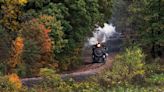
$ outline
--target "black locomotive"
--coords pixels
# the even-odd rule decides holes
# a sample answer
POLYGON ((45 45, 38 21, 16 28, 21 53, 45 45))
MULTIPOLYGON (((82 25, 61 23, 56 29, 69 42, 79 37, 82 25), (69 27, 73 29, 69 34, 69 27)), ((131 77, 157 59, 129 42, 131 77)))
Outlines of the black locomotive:
POLYGON ((94 45, 92 49, 92 59, 93 59, 92 63, 105 63, 107 58, 107 50, 105 46, 99 43, 95 45, 94 45))

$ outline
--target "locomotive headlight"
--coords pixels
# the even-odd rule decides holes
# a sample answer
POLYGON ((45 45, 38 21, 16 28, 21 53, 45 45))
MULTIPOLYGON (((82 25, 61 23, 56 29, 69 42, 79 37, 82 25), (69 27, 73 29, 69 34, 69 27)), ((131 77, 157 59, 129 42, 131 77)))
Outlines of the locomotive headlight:
POLYGON ((97 44, 97 47, 101 47, 101 44, 97 44))

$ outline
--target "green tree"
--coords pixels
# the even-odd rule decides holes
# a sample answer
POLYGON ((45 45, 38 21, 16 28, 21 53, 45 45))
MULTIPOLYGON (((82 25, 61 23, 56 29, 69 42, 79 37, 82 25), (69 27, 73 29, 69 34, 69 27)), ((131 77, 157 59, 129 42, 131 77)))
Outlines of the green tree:
POLYGON ((130 7, 129 8, 130 12, 136 16, 131 17, 131 18, 134 24, 136 22, 137 27, 136 31, 137 30, 139 34, 138 34, 141 39, 140 43, 141 42, 142 43, 141 45, 146 48, 147 53, 151 53, 151 56, 154 58, 161 56, 162 56, 163 52, 164 40, 163 22, 164 22, 162 19, 163 19, 163 6, 162 8, 164 1, 162 0, 143 0, 145 1, 139 0, 133 0, 133 1, 130 7), (150 48, 147 48, 147 46, 150 46, 150 48))
POLYGON ((104 21, 109 21, 107 20, 111 19, 112 11, 113 4, 112 0, 98 0, 99 6, 99 10, 101 13, 101 17, 103 14, 104 18, 104 21))
MULTIPOLYGON (((70 62, 70 65, 73 65, 77 63, 78 60, 80 63, 81 57, 80 59, 81 55, 82 49, 81 49, 83 45, 87 35, 93 30, 94 24, 98 23, 98 22, 102 23, 102 21, 104 21, 106 16, 105 16, 104 12, 100 11, 100 9, 102 10, 105 8, 101 8, 102 6, 100 8, 100 1, 98 0, 76 0, 72 1, 66 0, 64 2, 65 5, 68 9, 68 13, 69 15, 64 19, 68 21, 72 27, 72 29, 68 32, 66 32, 66 36, 68 39, 68 44, 65 49, 64 47, 64 53, 63 51, 62 56, 65 55, 67 57, 66 62, 70 62), (71 59, 68 59, 69 58, 71 59)), ((109 8, 110 9, 109 7, 105 7, 107 8, 105 9, 109 8)), ((106 3, 109 4, 109 3, 110 2, 106 3)))
POLYGON ((136 21, 132 21, 131 16, 133 19, 134 14, 132 14, 129 10, 130 5, 132 4, 132 0, 112 0, 113 4, 112 13, 111 21, 115 26, 117 31, 122 33, 124 36, 125 37, 124 42, 126 47, 132 45, 134 40, 135 40, 137 36, 136 33, 137 32, 136 27, 137 29, 136 21))

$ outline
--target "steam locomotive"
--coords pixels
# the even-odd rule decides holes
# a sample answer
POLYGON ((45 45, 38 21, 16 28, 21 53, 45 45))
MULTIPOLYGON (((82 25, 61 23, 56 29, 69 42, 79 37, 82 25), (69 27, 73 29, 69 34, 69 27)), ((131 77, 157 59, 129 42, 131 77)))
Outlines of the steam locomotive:
POLYGON ((93 59, 92 63, 105 63, 107 59, 108 54, 107 53, 107 49, 103 44, 97 43, 97 44, 93 46, 92 51, 92 61, 93 59))

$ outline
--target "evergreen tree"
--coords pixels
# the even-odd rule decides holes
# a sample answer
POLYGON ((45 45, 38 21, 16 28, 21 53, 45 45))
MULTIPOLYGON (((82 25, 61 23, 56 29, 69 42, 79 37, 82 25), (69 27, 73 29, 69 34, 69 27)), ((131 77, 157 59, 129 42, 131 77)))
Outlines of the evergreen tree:
POLYGON ((162 25, 164 21, 162 20, 163 18, 163 10, 164 10, 162 6, 163 6, 164 1, 162 0, 133 0, 133 1, 130 8, 129 7, 130 12, 136 16, 132 16, 131 18, 136 25, 136 29, 139 33, 139 37, 141 38, 140 43, 142 43, 141 46, 146 47, 146 51, 151 54, 152 57, 155 58, 159 56, 162 56, 163 49, 164 43, 164 33, 162 25), (147 47, 148 46, 150 47, 147 47))

